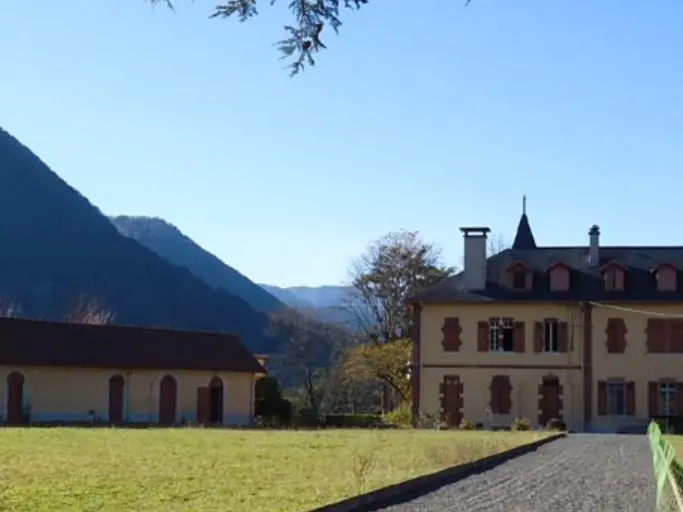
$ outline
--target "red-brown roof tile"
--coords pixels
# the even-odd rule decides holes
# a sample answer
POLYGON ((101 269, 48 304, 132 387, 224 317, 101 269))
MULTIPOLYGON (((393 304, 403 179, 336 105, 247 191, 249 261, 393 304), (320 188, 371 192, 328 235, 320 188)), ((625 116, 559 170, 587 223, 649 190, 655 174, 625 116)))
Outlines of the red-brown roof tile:
POLYGON ((223 333, 180 331, 152 328, 62 323, 8 318, 0 318, 0 365, 19 366, 93 367, 98 368, 224 371, 247 373, 267 373, 264 368, 236 336, 223 333))

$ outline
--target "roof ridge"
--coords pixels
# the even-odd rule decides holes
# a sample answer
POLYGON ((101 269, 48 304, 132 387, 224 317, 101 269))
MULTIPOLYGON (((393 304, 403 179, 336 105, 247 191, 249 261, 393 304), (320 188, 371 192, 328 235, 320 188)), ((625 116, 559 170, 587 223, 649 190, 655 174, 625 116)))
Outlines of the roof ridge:
MULTIPOLYGON (((600 249, 615 249, 636 250, 640 249, 645 250, 683 250, 683 245, 600 245, 600 249)), ((565 250, 569 249, 584 250, 588 250, 588 245, 577 245, 575 246, 538 246, 534 248, 525 248, 521 249, 511 248, 514 250, 527 250, 531 251, 536 250, 565 250)))

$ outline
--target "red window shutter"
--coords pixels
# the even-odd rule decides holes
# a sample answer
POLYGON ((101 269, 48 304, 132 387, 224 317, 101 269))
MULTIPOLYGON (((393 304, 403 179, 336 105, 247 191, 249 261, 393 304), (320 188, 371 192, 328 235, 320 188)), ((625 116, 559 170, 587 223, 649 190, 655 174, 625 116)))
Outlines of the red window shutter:
POLYGON ((635 416, 636 412, 636 403, 635 386, 635 382, 631 381, 625 383, 625 387, 626 415, 635 416))
POLYGON ((672 320, 669 322, 670 326, 670 333, 669 352, 674 353, 679 353, 683 352, 683 323, 679 320, 672 320))
POLYGON ((648 405, 650 417, 659 416, 659 389, 658 382, 654 381, 650 381, 648 385, 648 405))
POLYGON ((534 322, 534 351, 538 353, 543 352, 544 348, 544 327, 542 322, 534 322))
POLYGON ((461 333, 461 328, 459 318, 455 317, 449 317, 444 319, 444 323, 441 330, 443 335, 442 340, 442 346, 445 351, 458 351, 461 345, 461 341, 460 337, 461 333))
POLYGON ((568 344, 568 326, 567 322, 558 322, 558 353, 567 353, 569 349, 568 344))
POLYGON ((614 327, 612 321, 614 320, 610 318, 607 322, 607 325, 605 331, 606 335, 605 342, 606 349, 608 353, 613 353, 615 344, 614 327))
POLYGON ((483 352, 489 352, 489 323, 485 321, 478 321, 478 351, 483 352))
POLYGON ((623 318, 609 318, 607 322, 606 333, 606 345, 608 353, 624 353, 626 346, 626 327, 623 318))
POLYGON ((659 345, 658 341, 661 336, 661 326, 662 320, 658 318, 649 318, 647 321, 647 325, 645 330, 646 336, 646 347, 648 353, 657 353, 659 350, 659 345))
POLYGON ((598 393, 598 403, 597 405, 598 409, 598 415, 602 416, 607 415, 607 383, 604 381, 599 381, 597 389, 598 393))
POLYGON ((522 353, 525 352, 525 322, 514 322, 514 337, 513 342, 514 348, 514 352, 522 353))
POLYGON ((499 401, 500 390, 499 381, 495 375, 492 379, 490 387, 490 399, 489 406, 493 414, 498 414, 500 409, 499 405, 500 399, 499 401))
POLYGON ((617 340, 616 327, 615 318, 609 318, 607 322, 606 333, 606 347, 608 353, 612 353, 616 352, 617 340))

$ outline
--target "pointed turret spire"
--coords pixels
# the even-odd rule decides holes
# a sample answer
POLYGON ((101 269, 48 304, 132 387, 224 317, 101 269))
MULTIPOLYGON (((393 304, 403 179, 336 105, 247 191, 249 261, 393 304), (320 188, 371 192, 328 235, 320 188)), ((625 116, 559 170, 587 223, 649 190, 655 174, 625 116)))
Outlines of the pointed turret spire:
POLYGON ((522 202, 522 215, 519 222, 512 248, 515 249, 535 249, 537 247, 529 222, 526 212, 526 202, 527 200, 526 195, 523 195, 522 202))

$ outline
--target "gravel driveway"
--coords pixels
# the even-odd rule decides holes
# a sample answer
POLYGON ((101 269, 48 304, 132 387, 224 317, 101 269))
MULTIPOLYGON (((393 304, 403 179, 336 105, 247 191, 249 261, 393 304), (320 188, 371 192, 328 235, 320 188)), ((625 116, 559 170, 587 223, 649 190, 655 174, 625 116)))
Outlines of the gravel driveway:
POLYGON ((382 509, 386 512, 558 512, 652 512, 654 508, 654 481, 651 452, 645 435, 572 434, 566 438, 545 445, 534 452, 518 457, 491 470, 465 479, 409 502, 382 509))

